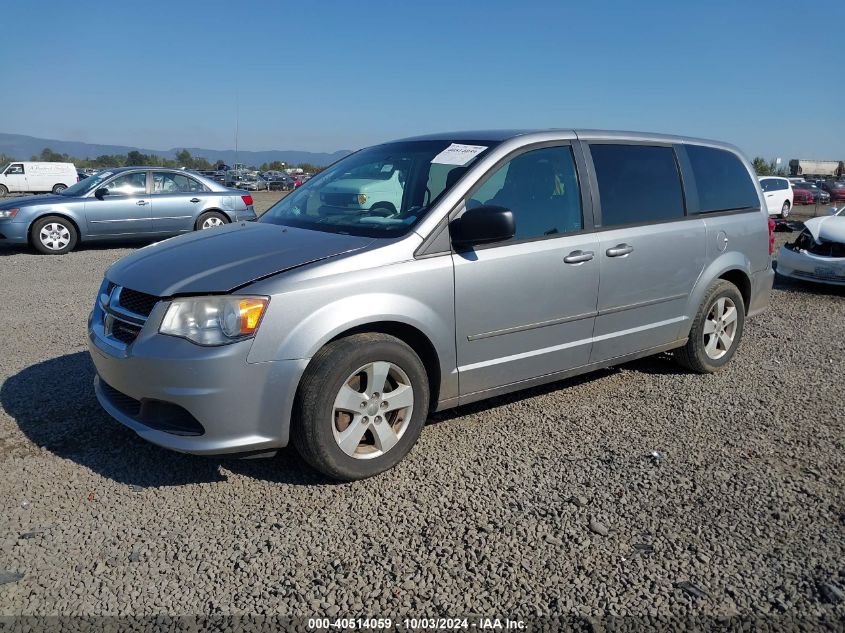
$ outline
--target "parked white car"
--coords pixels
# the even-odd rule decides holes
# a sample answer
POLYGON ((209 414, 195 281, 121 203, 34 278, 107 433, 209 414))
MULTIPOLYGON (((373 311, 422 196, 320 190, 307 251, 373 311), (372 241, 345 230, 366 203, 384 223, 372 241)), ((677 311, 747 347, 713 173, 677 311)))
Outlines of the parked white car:
POLYGON ((0 198, 8 193, 42 193, 47 192, 60 193, 78 181, 78 173, 73 163, 44 162, 27 162, 23 161, 9 163, 0 174, 0 198))
POLYGON ((758 177, 762 189, 764 193, 769 215, 779 216, 785 218, 788 216, 793 205, 794 195, 789 179, 783 177, 768 176, 764 177, 758 177))
POLYGON ((778 256, 777 273, 787 277, 845 286, 845 206, 834 215, 812 218, 804 222, 805 227, 796 240, 781 247, 778 256))

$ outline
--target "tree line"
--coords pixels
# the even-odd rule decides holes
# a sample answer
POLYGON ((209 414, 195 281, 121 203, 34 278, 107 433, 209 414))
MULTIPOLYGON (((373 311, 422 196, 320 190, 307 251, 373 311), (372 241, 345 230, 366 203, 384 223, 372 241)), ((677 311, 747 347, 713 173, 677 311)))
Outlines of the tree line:
MULTIPOLYGON (((192 156, 186 148, 178 151, 175 159, 162 158, 154 154, 146 154, 133 150, 124 155, 101 155, 95 158, 80 159, 56 152, 49 148, 44 148, 40 154, 31 157, 30 161, 55 162, 72 162, 79 168, 107 168, 127 166, 151 166, 200 170, 214 170, 225 164, 223 160, 210 161, 203 157, 192 156)), ((787 172, 783 167, 779 167, 774 160, 768 160, 758 156, 753 159, 752 164, 758 176, 786 176, 787 172)), ((302 163, 298 165, 286 165, 282 161, 263 162, 260 166, 250 166, 250 169, 262 171, 281 171, 287 167, 297 167, 308 173, 317 173, 324 168, 308 163, 302 163)), ((5 165, 16 160, 0 152, 0 165, 5 165)))
POLYGON ((757 156, 753 159, 752 164, 758 176, 786 176, 788 175, 783 166, 779 167, 774 160, 767 161, 762 157, 757 156))
MULTIPOLYGON (((218 169, 226 163, 222 160, 210 161, 203 157, 194 156, 186 149, 178 150, 175 159, 164 158, 154 154, 144 154, 134 149, 126 154, 102 155, 92 158, 79 158, 70 156, 65 153, 59 153, 49 148, 44 148, 40 154, 31 156, 29 160, 36 162, 71 162, 78 168, 93 168, 98 169, 131 166, 148 166, 172 168, 184 168, 194 170, 213 170, 218 169)), ((280 161, 266 162, 259 166, 249 166, 250 169, 264 171, 274 170, 279 171, 291 167, 297 167, 308 173, 315 173, 321 171, 322 167, 307 163, 296 165, 287 165, 280 161)), ((19 160, 0 152, 0 166, 19 160)))

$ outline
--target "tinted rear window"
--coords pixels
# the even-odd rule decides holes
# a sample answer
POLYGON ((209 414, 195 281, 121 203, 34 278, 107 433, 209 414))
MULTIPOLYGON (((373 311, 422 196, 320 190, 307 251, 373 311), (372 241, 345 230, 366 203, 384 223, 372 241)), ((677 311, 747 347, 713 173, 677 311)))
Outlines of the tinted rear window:
POLYGON ((680 177, 672 147, 636 145, 595 144, 590 147, 599 187, 602 219, 602 226, 657 222, 676 219, 684 216, 684 203, 680 177))
POLYGON ((744 165, 736 155, 728 151, 707 147, 688 145, 686 149, 692 168, 698 192, 700 212, 711 212, 747 208, 759 208, 759 198, 750 175, 744 165))

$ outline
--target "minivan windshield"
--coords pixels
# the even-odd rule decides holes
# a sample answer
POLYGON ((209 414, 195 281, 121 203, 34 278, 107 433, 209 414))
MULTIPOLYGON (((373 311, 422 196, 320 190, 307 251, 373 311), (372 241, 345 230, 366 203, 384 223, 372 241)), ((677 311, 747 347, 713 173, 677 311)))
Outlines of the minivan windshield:
POLYGON ((489 141, 457 140, 421 140, 390 143, 361 150, 341 160, 315 176, 273 206, 260 218, 260 222, 338 233, 375 237, 394 237, 406 234, 457 181, 473 163, 477 161, 498 143, 489 141))

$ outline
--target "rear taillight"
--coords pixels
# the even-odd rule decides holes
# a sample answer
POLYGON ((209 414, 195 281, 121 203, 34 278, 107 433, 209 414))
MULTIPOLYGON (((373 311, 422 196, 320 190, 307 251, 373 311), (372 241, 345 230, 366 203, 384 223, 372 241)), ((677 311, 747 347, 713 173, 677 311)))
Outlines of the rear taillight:
POLYGON ((768 221, 769 247, 769 254, 771 257, 774 253, 775 241, 775 234, 774 232, 776 224, 773 219, 769 218, 768 221))
POLYGON ((241 197, 245 205, 249 206, 253 205, 253 197, 250 195, 243 195, 241 197))

